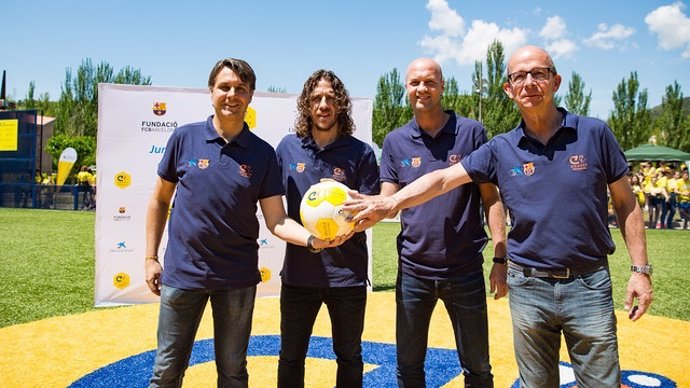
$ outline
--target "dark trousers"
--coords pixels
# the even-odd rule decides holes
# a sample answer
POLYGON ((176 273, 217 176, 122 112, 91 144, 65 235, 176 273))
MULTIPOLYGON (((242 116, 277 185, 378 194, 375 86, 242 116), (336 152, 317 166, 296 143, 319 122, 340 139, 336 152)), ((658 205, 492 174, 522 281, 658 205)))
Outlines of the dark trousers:
POLYGON ((336 356, 337 367, 336 388, 357 388, 362 386, 363 363, 361 353, 361 339, 364 323, 364 315, 367 295, 366 286, 335 288, 318 288, 296 287, 283 284, 281 288, 280 306, 281 314, 281 346, 278 369, 278 388, 304 388, 305 363, 309 342, 315 321, 322 303, 326 304, 330 317, 332 329, 333 349, 336 356))

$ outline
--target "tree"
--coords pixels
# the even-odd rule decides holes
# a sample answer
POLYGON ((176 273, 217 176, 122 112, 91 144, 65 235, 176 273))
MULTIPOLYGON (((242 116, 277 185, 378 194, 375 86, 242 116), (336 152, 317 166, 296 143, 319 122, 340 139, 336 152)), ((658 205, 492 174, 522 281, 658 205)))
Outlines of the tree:
POLYGON ((584 94, 585 83, 577 72, 573 72, 568 87, 568 91, 565 96, 565 105, 567 110, 572 113, 585 116, 589 114, 589 108, 591 100, 592 91, 590 90, 588 95, 584 94))
POLYGON ((647 89, 639 90, 639 82, 636 72, 631 72, 629 80, 623 79, 619 84, 613 94, 614 109, 608 122, 620 145, 624 150, 638 146, 645 143, 648 139, 651 132, 651 118, 649 110, 647 107, 647 89))
POLYGON ((473 109, 474 107, 473 103, 474 103, 472 96, 460 93, 458 83, 453 76, 449 79, 444 79, 444 90, 442 98, 443 109, 452 110, 465 117, 471 117, 474 113, 473 109))
POLYGON ((26 97, 25 98, 23 103, 24 107, 24 109, 30 110, 35 109, 37 109, 37 102, 34 98, 35 88, 35 82, 31 81, 28 88, 26 97))
MULTIPOLYGON (((503 86, 506 81, 506 68, 504 62, 504 51, 503 46, 500 41, 496 40, 488 47, 487 54, 487 97, 482 105, 482 121, 490 137, 500 133, 504 133, 515 127, 520 121, 520 114, 517 108, 511 99, 509 99, 503 90, 503 86)), ((482 79, 477 73, 476 64, 473 82, 477 83, 477 79, 482 79)))
POLYGON ((661 112, 654 125, 656 134, 659 141, 666 146, 690 152, 690 120, 687 114, 683 110, 683 101, 684 97, 680 86, 676 80, 673 84, 666 87, 665 95, 662 99, 661 112))
MULTIPOLYGON (((70 147, 75 149, 78 158, 75 164, 78 165, 85 165, 87 166, 95 164, 95 155, 96 145, 95 138, 88 136, 71 136, 63 134, 59 134, 51 136, 46 145, 45 150, 51 155, 53 164, 53 171, 57 171, 59 158, 64 149, 70 147)), ((73 169, 73 176, 79 169, 73 169)))
POLYGON ((57 115, 56 132, 74 136, 96 136, 97 124, 98 83, 112 83, 142 85, 151 85, 150 76, 143 76, 139 69, 134 69, 128 66, 120 70, 115 74, 112 66, 106 62, 102 62, 95 66, 87 57, 78 68, 74 79, 70 68, 66 69, 65 80, 61 90, 57 115))
POLYGON ((374 99, 373 124, 373 140, 381 147, 384 139, 389 132, 410 120, 413 114, 405 95, 405 89, 404 85, 401 81, 397 68, 394 69, 380 77, 377 86, 377 92, 374 99))

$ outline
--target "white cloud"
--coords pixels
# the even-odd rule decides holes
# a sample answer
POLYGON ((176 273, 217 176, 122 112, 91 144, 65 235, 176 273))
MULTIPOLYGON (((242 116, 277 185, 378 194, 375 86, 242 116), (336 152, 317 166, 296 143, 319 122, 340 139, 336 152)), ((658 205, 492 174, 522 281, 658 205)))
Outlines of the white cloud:
POLYGON ((565 35, 566 29, 566 23, 560 16, 556 15, 548 18, 546 23, 539 33, 542 38, 549 40, 553 40, 561 38, 565 35))
POLYGON ((626 39, 635 33, 635 29, 619 24, 615 24, 609 27, 606 23, 602 23, 598 25, 598 31, 588 38, 583 41, 586 45, 603 49, 608 50, 618 47, 624 47, 626 39))
POLYGON ((662 6, 649 13, 644 19, 650 31, 657 35, 659 48, 666 50, 683 49, 682 58, 690 58, 690 19, 683 12, 685 5, 679 2, 672 5, 662 6))
POLYGON ((445 0, 429 0, 426 7, 431 13, 432 17, 428 24, 430 29, 433 31, 441 31, 446 35, 454 37, 464 34, 464 21, 462 17, 458 15, 456 11, 450 8, 445 0))
POLYGON ((561 39, 548 43, 545 48, 548 53, 555 59, 562 57, 570 57, 577 49, 576 43, 569 39, 561 39))
POLYGON ((481 61, 485 59, 488 46, 495 40, 500 40, 504 47, 504 53, 508 55, 518 48, 526 43, 528 31, 519 28, 507 29, 500 28, 497 24, 473 19, 470 29, 465 33, 464 21, 458 13, 449 7, 446 0, 428 0, 427 7, 432 13, 429 28, 433 31, 438 31, 440 35, 432 36, 426 35, 420 42, 421 46, 429 51, 440 64, 447 60, 453 60, 462 65, 472 64, 476 61, 481 61))

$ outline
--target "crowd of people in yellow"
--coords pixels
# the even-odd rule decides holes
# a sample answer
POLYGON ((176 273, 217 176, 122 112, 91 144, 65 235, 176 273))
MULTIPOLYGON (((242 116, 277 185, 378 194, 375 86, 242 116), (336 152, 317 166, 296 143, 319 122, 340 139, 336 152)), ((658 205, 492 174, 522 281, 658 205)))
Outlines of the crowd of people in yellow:
POLYGON ((647 229, 688 229, 690 221, 690 181, 688 177, 688 167, 684 164, 677 166, 671 163, 657 162, 641 162, 637 168, 632 169, 632 173, 629 177, 631 185, 640 205, 648 213, 647 229), (680 217, 679 222, 676 221, 676 213, 680 217))

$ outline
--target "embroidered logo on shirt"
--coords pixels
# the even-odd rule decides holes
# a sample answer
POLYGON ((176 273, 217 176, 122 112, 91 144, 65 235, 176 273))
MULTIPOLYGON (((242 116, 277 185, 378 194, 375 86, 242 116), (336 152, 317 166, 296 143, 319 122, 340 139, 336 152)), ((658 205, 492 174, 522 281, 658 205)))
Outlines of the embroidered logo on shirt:
POLYGON ((523 171, 526 176, 530 176, 534 174, 535 172, 535 166, 533 162, 528 162, 530 163, 524 163, 523 166, 523 171))
POLYGON ((341 168, 335 167, 333 170, 333 176, 332 176, 334 180, 342 182, 346 180, 345 170, 341 168))
POLYGON ((198 168, 203 169, 207 169, 205 168, 209 167, 209 159, 199 159, 197 164, 198 168))
POLYGON ((399 163, 401 163, 401 167, 409 167, 411 166, 411 162, 410 159, 404 159, 399 163))
POLYGON ((584 155, 572 155, 573 156, 570 156, 568 162, 569 160, 570 168, 574 171, 582 171, 587 169, 588 165, 586 159, 584 155))
POLYGON ((290 163, 288 166, 289 171, 295 171, 299 173, 301 173, 305 171, 306 167, 306 163, 290 163))
POLYGON ((458 163, 461 159, 461 155, 455 154, 449 155, 449 159, 448 157, 449 162, 449 166, 452 166, 458 163))
POLYGON ((510 173, 511 176, 520 176, 524 175, 523 171, 522 166, 516 166, 511 168, 510 173))
POLYGON ((251 166, 244 164, 243 164, 239 166, 239 174, 242 176, 246 178, 251 178, 252 174, 251 166))
POLYGON ((411 163, 412 167, 417 168, 421 166, 421 157, 413 157, 411 163))
POLYGON ((188 167, 196 167, 197 165, 197 161, 196 159, 192 159, 188 161, 188 167))

